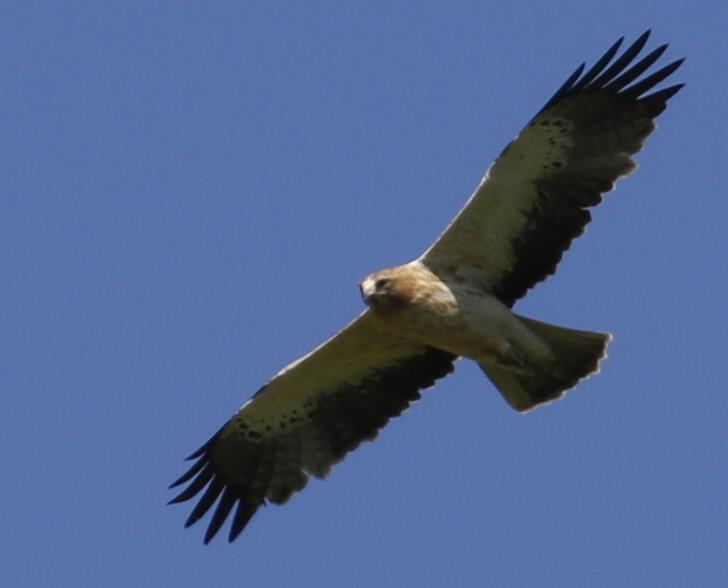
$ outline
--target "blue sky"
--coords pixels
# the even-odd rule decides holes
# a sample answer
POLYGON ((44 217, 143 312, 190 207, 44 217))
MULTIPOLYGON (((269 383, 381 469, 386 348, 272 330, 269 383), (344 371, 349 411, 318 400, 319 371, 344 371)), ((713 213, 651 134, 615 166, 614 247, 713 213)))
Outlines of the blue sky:
POLYGON ((370 2, 4 3, 0 9, 0 160, 1 358, 3 467, 0 584, 7 586, 371 586, 723 586, 728 579, 728 488, 725 368, 728 248, 724 178, 728 111, 726 9, 718 4, 639 1, 602 3, 370 2), (203 527, 181 528, 189 508, 165 506, 168 484, 182 472, 182 461, 272 374, 341 327, 362 308, 356 284, 365 273, 418 256, 459 209, 490 162, 581 60, 594 61, 619 35, 634 37, 652 26, 651 46, 670 41, 669 58, 689 58, 675 78, 688 86, 675 98, 639 159, 641 169, 618 186, 553 277, 518 306, 519 312, 563 325, 609 331, 616 336, 601 372, 558 403, 521 417, 509 409, 475 366, 466 362, 380 435, 284 506, 263 508, 237 543, 202 545, 203 527))

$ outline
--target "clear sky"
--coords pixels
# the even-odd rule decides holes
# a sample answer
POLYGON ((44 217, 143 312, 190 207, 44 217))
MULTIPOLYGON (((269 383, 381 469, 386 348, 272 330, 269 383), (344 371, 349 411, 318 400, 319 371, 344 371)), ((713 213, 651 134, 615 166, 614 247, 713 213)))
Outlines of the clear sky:
POLYGON ((728 586, 728 391, 726 387, 728 237, 726 233, 727 10, 724 4, 676 2, 288 2, 13 2, 0 6, 0 269, 1 445, 4 457, 0 501, 0 586, 352 586, 728 586), (615 338, 601 372, 558 403, 522 416, 511 411, 476 367, 466 361, 403 416, 284 507, 263 508, 237 542, 202 545, 203 525, 182 529, 190 507, 167 507, 167 484, 183 472, 183 460, 275 372, 341 327, 363 308, 356 284, 365 273, 418 256, 459 209, 491 161, 580 61, 596 59, 620 34, 632 39, 652 26, 651 47, 670 41, 667 58, 689 58, 674 80, 686 82, 639 159, 641 170, 618 185, 552 278, 517 307, 524 314, 569 326, 611 331, 615 338))

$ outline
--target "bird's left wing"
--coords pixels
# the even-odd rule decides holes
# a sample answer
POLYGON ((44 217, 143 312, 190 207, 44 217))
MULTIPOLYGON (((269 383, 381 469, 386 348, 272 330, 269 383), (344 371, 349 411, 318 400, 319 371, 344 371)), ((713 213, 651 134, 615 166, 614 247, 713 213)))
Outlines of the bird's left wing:
POLYGON ((367 310, 343 330, 312 352, 283 369, 250 400, 203 446, 188 458, 197 461, 173 486, 190 483, 171 503, 184 502, 202 493, 185 526, 195 522, 217 503, 205 536, 206 543, 215 535, 235 507, 228 540, 236 538, 259 507, 267 501, 280 504, 305 486, 310 475, 321 478, 326 476, 331 466, 365 440, 372 440, 391 417, 397 416, 413 401, 419 399, 419 391, 430 386, 453 370, 454 355, 401 339, 367 310))
POLYGON ((675 61, 648 75, 642 76, 662 55, 668 45, 660 46, 635 63, 649 36, 649 30, 618 56, 621 38, 585 73, 583 63, 496 160, 466 205, 421 260, 435 273, 456 273, 492 293, 510 307, 531 287, 552 273, 573 239, 581 234, 591 217, 588 209, 599 203, 604 193, 612 189, 615 181, 636 168, 631 156, 640 150, 645 139, 655 129, 653 119, 665 109, 667 101, 683 86, 678 84, 659 90, 654 88, 678 68, 683 59, 675 61))

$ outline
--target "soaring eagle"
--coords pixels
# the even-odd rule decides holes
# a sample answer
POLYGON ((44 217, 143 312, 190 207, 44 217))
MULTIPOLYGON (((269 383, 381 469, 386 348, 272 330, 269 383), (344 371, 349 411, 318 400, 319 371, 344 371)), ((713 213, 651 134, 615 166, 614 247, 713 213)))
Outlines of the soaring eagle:
POLYGON ((453 371, 454 362, 461 356, 475 360, 508 403, 519 412, 559 398, 582 379, 597 371, 610 335, 549 325, 514 313, 511 308, 532 287, 554 272, 561 257, 591 219, 589 209, 598 204, 618 179, 636 168, 632 158, 655 127, 653 122, 682 84, 655 90, 684 60, 677 60, 648 75, 643 75, 661 56, 668 45, 658 47, 634 63, 650 35, 648 30, 618 56, 622 37, 587 71, 582 63, 497 158, 470 199, 432 246, 415 261, 374 273, 361 281, 360 290, 367 307, 354 321, 316 349, 279 371, 206 443, 188 458, 196 463, 171 486, 190 483, 171 503, 180 503, 202 494, 186 522, 189 527, 216 504, 204 539, 207 544, 234 510, 228 540, 235 540, 261 505, 269 501, 280 505, 305 486, 311 475, 324 479, 333 465, 365 440, 373 440, 390 418, 400 415, 427 388, 453 371))

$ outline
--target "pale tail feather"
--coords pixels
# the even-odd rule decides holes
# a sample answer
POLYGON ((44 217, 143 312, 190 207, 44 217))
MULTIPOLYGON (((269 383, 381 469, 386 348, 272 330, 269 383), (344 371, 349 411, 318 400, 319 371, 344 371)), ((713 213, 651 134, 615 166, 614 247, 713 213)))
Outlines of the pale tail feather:
POLYGON ((575 386, 578 381, 599 370, 599 361, 606 356, 606 346, 612 338, 609 334, 571 329, 545 323, 519 316, 520 320, 549 346, 556 359, 548 365, 526 359, 524 365, 515 366, 495 361, 478 363, 484 372, 510 405, 518 411, 526 411, 538 405, 558 399, 569 389, 575 386))

